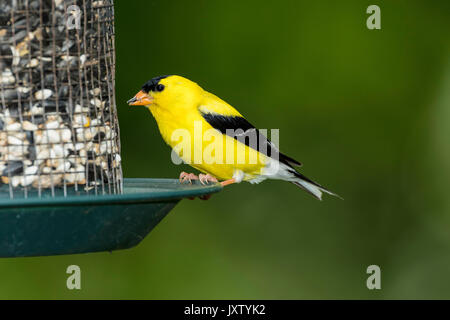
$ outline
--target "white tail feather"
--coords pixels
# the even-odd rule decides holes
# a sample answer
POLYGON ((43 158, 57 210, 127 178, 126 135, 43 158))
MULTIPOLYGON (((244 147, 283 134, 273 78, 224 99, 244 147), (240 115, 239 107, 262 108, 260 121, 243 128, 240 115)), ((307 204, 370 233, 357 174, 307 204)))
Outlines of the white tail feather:
POLYGON ((291 182, 293 183, 306 191, 310 193, 317 198, 317 199, 322 200, 322 192, 320 188, 306 181, 298 179, 298 180, 291 182))
MULTIPOLYGON (((323 192, 324 192, 342 199, 340 196, 330 191, 323 187, 301 174, 296 171, 292 167, 274 160, 270 159, 266 166, 263 170, 261 176, 265 178, 274 179, 278 179, 292 182, 294 184, 311 194, 318 199, 322 201, 322 196, 323 192)), ((260 178, 255 180, 255 182, 259 182, 264 180, 260 178)))

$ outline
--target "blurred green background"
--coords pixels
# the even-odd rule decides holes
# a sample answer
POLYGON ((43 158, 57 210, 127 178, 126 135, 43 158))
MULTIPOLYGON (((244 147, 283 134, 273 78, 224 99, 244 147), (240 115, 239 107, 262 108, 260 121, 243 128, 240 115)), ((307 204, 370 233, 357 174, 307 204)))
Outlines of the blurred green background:
POLYGON ((155 122, 147 110, 128 107, 125 102, 135 94, 146 80, 161 74, 178 74, 190 78, 236 107, 259 128, 280 128, 280 149, 305 164, 302 171, 344 197, 344 201, 328 196, 321 203, 289 183, 268 181, 256 186, 244 183, 230 187, 206 201, 183 201, 134 249, 109 253, 33 258, 0 259, 0 298, 44 298, 229 299, 408 298, 450 298, 450 198, 447 193, 450 174, 450 1, 288 1, 266 2, 258 0, 232 1, 173 1, 116 0, 116 84, 125 177, 176 177, 189 167, 172 165, 169 150, 160 137, 155 122), (66 287, 66 267, 72 264, 80 265, 82 274, 82 290, 69 291, 66 287), (366 267, 372 264, 380 265, 382 273, 382 289, 371 291, 366 288, 366 267), (366 9, 372 3, 381 7, 381 30, 368 30, 366 9))

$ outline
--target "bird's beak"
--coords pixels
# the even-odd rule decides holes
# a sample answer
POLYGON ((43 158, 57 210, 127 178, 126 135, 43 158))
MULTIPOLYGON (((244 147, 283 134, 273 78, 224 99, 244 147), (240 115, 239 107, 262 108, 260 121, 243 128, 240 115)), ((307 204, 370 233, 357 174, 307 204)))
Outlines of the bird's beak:
POLYGON ((149 95, 141 90, 135 96, 126 102, 131 106, 144 106, 151 105, 153 102, 153 98, 149 95))

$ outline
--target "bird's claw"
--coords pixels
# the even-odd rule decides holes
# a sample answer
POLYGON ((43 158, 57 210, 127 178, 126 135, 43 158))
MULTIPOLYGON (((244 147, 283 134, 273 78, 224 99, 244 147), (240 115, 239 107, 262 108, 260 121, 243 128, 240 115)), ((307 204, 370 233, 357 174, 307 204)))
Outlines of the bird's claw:
POLYGON ((209 184, 210 182, 215 183, 219 182, 218 181, 215 177, 209 174, 200 174, 198 178, 199 178, 199 180, 202 185, 209 184))
POLYGON ((181 172, 179 178, 180 183, 186 183, 184 182, 192 183, 192 180, 199 180, 199 177, 192 173, 181 172))
MULTIPOLYGON (((209 184, 210 182, 214 182, 215 183, 219 181, 213 176, 209 174, 201 174, 197 177, 196 175, 191 173, 181 172, 179 178, 180 183, 189 182, 187 183, 192 183, 192 180, 199 180, 202 185, 209 184)), ((208 200, 211 196, 211 194, 207 194, 209 195, 204 195, 198 197, 202 200, 208 200)), ((192 200, 196 197, 189 197, 190 200, 192 200)))

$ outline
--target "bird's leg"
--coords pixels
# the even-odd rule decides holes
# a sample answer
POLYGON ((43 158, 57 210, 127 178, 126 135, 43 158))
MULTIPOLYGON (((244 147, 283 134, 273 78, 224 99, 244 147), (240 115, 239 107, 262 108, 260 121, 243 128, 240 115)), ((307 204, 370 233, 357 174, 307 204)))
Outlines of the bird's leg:
POLYGON ((209 184, 211 182, 215 183, 218 182, 217 178, 209 174, 199 174, 199 180, 202 185, 209 184))
POLYGON ((236 181, 233 177, 232 179, 226 180, 219 183, 223 186, 223 187, 237 182, 236 181))
POLYGON ((199 178, 199 177, 192 173, 181 172, 179 178, 180 183, 183 183, 187 181, 188 183, 192 183, 192 180, 198 180, 199 178))

